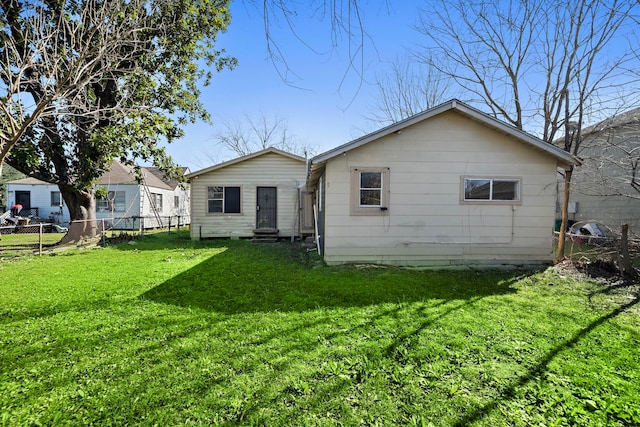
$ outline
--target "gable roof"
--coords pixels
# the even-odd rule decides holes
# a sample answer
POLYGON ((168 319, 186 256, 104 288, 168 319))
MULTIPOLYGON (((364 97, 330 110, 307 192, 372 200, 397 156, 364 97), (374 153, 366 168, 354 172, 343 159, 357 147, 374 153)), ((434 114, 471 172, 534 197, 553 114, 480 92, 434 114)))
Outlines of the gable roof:
POLYGON ((455 111, 485 126, 492 128, 497 131, 511 136, 528 145, 544 152, 555 158, 563 165, 580 164, 579 160, 565 151, 557 147, 486 114, 458 100, 454 99, 430 109, 366 135, 318 155, 310 160, 311 172, 328 160, 373 141, 394 133, 398 133, 408 127, 448 111, 455 111))
MULTIPOLYGON (((105 172, 98 180, 98 183, 104 185, 138 185, 133 167, 114 161, 109 171, 105 172)), ((171 181, 159 177, 162 173, 158 173, 153 170, 158 168, 153 168, 141 167, 146 185, 150 187, 173 190, 176 186, 171 186, 171 181)), ((31 177, 21 179, 7 182, 7 184, 20 184, 43 185, 56 185, 31 177)))
MULTIPOLYGON (((152 174, 167 185, 172 189, 174 189, 180 184, 178 180, 174 179, 168 179, 162 171, 157 167, 145 167, 144 169, 152 174)), ((185 175, 189 173, 189 167, 180 167, 182 174, 185 175)))
MULTIPOLYGON (((115 161, 114 161, 110 169, 104 173, 99 179, 98 182, 103 185, 115 185, 119 184, 124 185, 137 185, 142 183, 137 180, 134 167, 115 161)), ((149 187, 171 190, 176 187, 171 187, 167 182, 159 177, 146 167, 141 167, 142 177, 145 184, 149 187)))
POLYGON ((271 153, 276 154, 291 159, 302 162, 307 162, 304 158, 288 152, 273 147, 269 147, 260 151, 243 156, 227 161, 190 173, 185 175, 187 179, 191 179, 200 175, 204 174, 226 167, 252 159, 271 153))
POLYGON ((17 179, 17 180, 8 181, 7 184, 20 184, 31 185, 50 184, 48 183, 35 178, 30 177, 26 177, 26 178, 17 179))
POLYGON ((617 114, 609 117, 594 125, 588 127, 582 130, 582 136, 585 136, 628 125, 631 125, 640 123, 640 108, 636 108, 620 114, 617 114))

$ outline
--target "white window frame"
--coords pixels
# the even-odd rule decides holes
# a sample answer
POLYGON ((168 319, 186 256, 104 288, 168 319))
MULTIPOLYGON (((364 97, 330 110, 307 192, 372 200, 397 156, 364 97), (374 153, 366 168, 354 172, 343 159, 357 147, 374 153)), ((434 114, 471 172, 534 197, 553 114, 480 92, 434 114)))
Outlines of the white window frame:
POLYGON ((126 212, 126 192, 121 190, 120 191, 108 190, 106 199, 96 199, 96 208, 98 212, 126 212), (122 200, 118 202, 120 196, 122 200))
POLYGON ((206 213, 209 215, 242 215, 242 186, 238 185, 215 185, 211 186, 207 186, 206 189, 207 194, 206 203, 206 213), (225 212, 226 199, 225 201, 227 187, 228 188, 238 188, 239 194, 239 201, 238 212, 225 212), (222 204, 222 210, 218 212, 214 212, 210 211, 209 204, 210 200, 220 200, 222 204), (209 189, 214 189, 218 188, 221 189, 222 197, 220 198, 209 198, 209 189))
POLYGON ((390 190, 390 169, 387 167, 356 167, 351 169, 351 183, 350 206, 350 215, 375 216, 385 216, 389 214, 390 190), (381 176, 380 187, 372 188, 365 188, 361 187, 361 177, 363 173, 379 173, 381 176), (361 191, 380 191, 380 204, 374 205, 361 205, 361 191))
POLYGON ((163 195, 160 193, 155 193, 151 192, 151 201, 152 205, 158 213, 163 211, 163 195))
POLYGON ((476 204, 507 204, 511 205, 516 204, 521 204, 522 200, 522 177, 508 177, 486 176, 463 176, 461 180, 461 200, 463 203, 476 204), (467 181, 488 181, 489 185, 489 198, 485 199, 479 199, 467 198, 467 181), (516 183, 516 189, 515 187, 516 194, 514 199, 498 199, 494 198, 494 186, 496 182, 511 182, 516 183))

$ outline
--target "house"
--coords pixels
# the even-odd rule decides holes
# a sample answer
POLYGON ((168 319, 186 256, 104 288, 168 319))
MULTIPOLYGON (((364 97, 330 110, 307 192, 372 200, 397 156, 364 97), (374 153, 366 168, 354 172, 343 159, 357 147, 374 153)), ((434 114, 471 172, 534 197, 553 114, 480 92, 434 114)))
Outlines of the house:
MULTIPOLYGON (((105 189, 103 198, 98 198, 96 202, 96 219, 104 219, 116 229, 154 228, 168 225, 170 218, 173 225, 190 223, 189 205, 189 192, 175 181, 166 179, 157 168, 142 167, 142 179, 140 183, 136 178, 134 168, 115 161, 110 170, 100 177, 98 186, 105 189)), ((23 207, 20 215, 26 217, 30 216, 66 226, 70 220, 70 215, 57 185, 47 183, 31 177, 7 182, 7 209, 19 202, 23 207)))
POLYGON ((573 156, 556 147, 489 116, 457 100, 453 100, 311 158, 308 187, 316 192, 318 239, 320 252, 328 264, 353 263, 373 263, 418 266, 537 264, 550 262, 553 258, 553 231, 556 201, 556 174, 558 168, 578 163, 573 156))
POLYGON ((629 224, 636 235, 640 233, 640 107, 609 118, 593 126, 583 129, 578 155, 582 161, 582 166, 573 171, 569 208, 571 220, 599 222, 618 232, 621 224, 629 224))
POLYGON ((195 240, 220 237, 235 238, 247 238, 262 237, 273 239, 284 237, 293 237, 311 233, 313 229, 311 193, 306 192, 304 188, 306 177, 306 162, 304 158, 273 148, 268 148, 261 151, 218 164, 186 175, 191 188, 191 237, 195 240))

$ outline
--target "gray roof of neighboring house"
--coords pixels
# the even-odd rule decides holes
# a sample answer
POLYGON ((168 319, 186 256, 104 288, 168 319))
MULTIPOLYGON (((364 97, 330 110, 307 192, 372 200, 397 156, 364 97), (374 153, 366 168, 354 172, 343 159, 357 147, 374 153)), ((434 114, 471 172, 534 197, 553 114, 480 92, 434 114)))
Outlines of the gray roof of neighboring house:
MULTIPOLYGON (((113 162, 111 169, 103 174, 99 179, 99 183, 104 185, 127 184, 137 184, 139 183, 135 173, 135 168, 132 166, 126 165, 119 162, 113 162)), ((173 189, 176 187, 171 187, 170 184, 164 181, 146 167, 141 167, 142 176, 146 185, 150 187, 166 189, 173 189)))
POLYGON ((640 108, 636 108, 620 114, 614 115, 596 124, 583 129, 582 134, 584 136, 627 125, 632 124, 640 124, 640 108))
POLYGON ((445 112, 453 110, 467 117, 484 125, 511 136, 534 148, 542 151, 552 156, 563 164, 580 164, 579 159, 563 150, 517 128, 484 113, 458 100, 454 99, 437 106, 368 134, 313 157, 310 161, 310 173, 317 178, 316 170, 328 160, 373 141, 393 133, 398 133, 410 126, 445 112))
POLYGON ((7 184, 23 184, 28 185, 45 184, 49 184, 45 182, 37 179, 35 178, 27 177, 25 178, 18 179, 16 180, 8 181, 7 184))
MULTIPOLYGON (((145 167, 145 169, 164 182, 168 185, 173 189, 174 189, 180 184, 178 180, 174 179, 168 179, 162 171, 157 167, 145 167)), ((181 167, 182 174, 186 176, 190 172, 188 167, 181 167)))
MULTIPOLYGON (((110 170, 106 172, 100 177, 98 182, 103 185, 139 185, 138 181, 136 180, 135 171, 133 167, 114 161, 110 170)), ((151 169, 158 169, 154 168, 141 167, 146 185, 150 187, 172 190, 176 188, 177 183, 173 186, 173 181, 167 180, 163 180, 163 173, 151 169)), ((21 179, 7 182, 7 184, 27 184, 36 185, 49 183, 34 178, 28 177, 21 179)))

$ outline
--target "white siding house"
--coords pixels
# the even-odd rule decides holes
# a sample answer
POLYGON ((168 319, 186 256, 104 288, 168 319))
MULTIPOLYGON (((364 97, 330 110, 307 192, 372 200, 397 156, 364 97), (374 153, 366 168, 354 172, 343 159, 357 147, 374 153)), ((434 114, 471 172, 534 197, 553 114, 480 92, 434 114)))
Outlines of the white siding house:
POLYGON ((26 217, 30 216, 44 219, 58 224, 69 223, 69 213, 65 208, 57 185, 49 184, 34 178, 24 178, 7 182, 7 196, 6 194, 7 206, 4 208, 8 211, 13 205, 18 204, 22 205, 23 209, 21 215, 26 217))
POLYGON ((195 240, 220 237, 235 238, 250 238, 261 232, 269 233, 275 237, 288 237, 300 235, 305 225, 301 223, 301 201, 306 175, 305 159, 272 147, 261 151, 212 166, 186 175, 190 183, 191 195, 191 237, 195 240))
MULTIPOLYGON (((99 180, 99 187, 106 188, 106 198, 96 200, 96 219, 103 219, 117 229, 155 228, 162 225, 167 226, 170 217, 175 225, 189 224, 189 188, 182 188, 177 182, 165 179, 156 168, 142 168, 143 178, 142 182, 137 182, 133 168, 114 161, 110 171, 103 174, 99 180)), ((62 225, 67 226, 70 220, 69 212, 61 196, 57 185, 48 183, 32 178, 26 178, 7 182, 7 209, 19 202, 23 207, 22 216, 29 216, 62 225)))
POLYGON ((325 261, 330 264, 361 262, 415 266, 489 265, 545 263, 553 259, 552 239, 555 213, 557 167, 578 162, 566 152, 512 127, 458 101, 454 100, 319 155, 311 159, 308 187, 315 189, 318 212, 319 245, 325 261))

